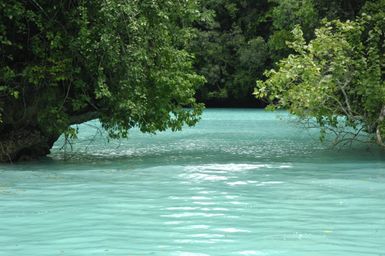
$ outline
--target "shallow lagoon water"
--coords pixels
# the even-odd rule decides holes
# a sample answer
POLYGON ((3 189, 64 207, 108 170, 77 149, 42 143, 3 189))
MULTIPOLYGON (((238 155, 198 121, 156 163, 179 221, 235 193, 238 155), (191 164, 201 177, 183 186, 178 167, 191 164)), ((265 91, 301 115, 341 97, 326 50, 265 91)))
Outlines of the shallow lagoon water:
POLYGON ((357 145, 349 149, 337 150, 319 144, 317 132, 298 129, 285 113, 273 113, 256 110, 213 110, 206 110, 198 126, 176 133, 167 132, 156 135, 144 135, 133 129, 128 140, 107 142, 98 132, 96 121, 80 126, 79 141, 63 154, 63 139, 57 142, 50 157, 38 162, 9 165, 0 165, 0 255, 164 255, 187 256, 218 255, 288 255, 292 256, 333 255, 385 255, 385 152, 365 145, 357 145))

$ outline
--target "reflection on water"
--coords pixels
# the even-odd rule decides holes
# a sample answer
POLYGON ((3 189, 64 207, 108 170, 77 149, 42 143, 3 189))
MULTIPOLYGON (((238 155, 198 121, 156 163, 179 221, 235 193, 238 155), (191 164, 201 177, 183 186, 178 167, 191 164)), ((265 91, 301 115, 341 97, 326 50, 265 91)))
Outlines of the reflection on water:
POLYGON ((275 114, 252 110, 207 110, 199 126, 177 133, 163 133, 155 136, 143 135, 133 130, 129 140, 107 143, 101 136, 95 136, 97 121, 81 126, 80 140, 73 145, 73 150, 64 155, 59 149, 64 141, 58 142, 50 158, 39 162, 0 167, 0 255, 174 255, 178 256, 223 255, 385 255, 385 159, 383 151, 362 145, 339 151, 330 149, 318 143, 316 131, 307 132, 293 126, 284 119, 277 119, 275 114))

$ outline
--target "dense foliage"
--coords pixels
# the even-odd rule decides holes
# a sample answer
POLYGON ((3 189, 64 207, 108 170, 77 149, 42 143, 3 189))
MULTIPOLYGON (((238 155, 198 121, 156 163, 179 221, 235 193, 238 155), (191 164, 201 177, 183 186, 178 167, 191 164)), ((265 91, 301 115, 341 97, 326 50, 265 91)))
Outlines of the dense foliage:
POLYGON ((98 118, 111 137, 126 137, 130 128, 137 127, 143 132, 154 132, 168 129, 179 130, 184 125, 195 125, 203 108, 197 101, 204 102, 211 106, 248 106, 260 104, 268 97, 278 107, 284 107, 308 121, 313 117, 323 129, 338 130, 341 124, 339 117, 344 117, 342 124, 375 135, 379 144, 383 144, 385 111, 384 104, 384 22, 384 0, 206 0, 134 0, 130 1, 108 0, 82 1, 24 0, 0 1, 0 161, 15 160, 27 155, 33 157, 47 154, 54 141, 63 133, 68 137, 76 137, 76 130, 69 126, 98 118), (267 81, 258 83, 257 95, 260 99, 257 104, 253 94, 256 79, 263 79, 264 70, 276 68, 266 73, 267 81), (294 41, 288 48, 287 41, 294 41), (360 12, 364 14, 354 21, 360 12), (323 19, 337 21, 327 22, 323 19))
POLYGON ((198 72, 206 77, 207 81, 206 85, 201 87, 197 95, 200 100, 206 102, 212 99, 231 100, 237 105, 241 105, 246 100, 252 98, 251 93, 258 73, 263 71, 267 61, 268 55, 267 45, 265 40, 261 35, 265 34, 270 22, 264 16, 269 5, 267 1, 211 0, 202 2, 203 12, 209 17, 196 25, 199 34, 193 42, 191 47, 196 56, 197 61, 195 65, 198 72), (212 19, 209 18, 210 14, 212 19))
POLYGON ((1 146, 0 161, 6 156, 13 160, 27 150, 26 154, 37 151, 39 147, 48 148, 63 131, 70 135, 75 135, 75 131, 69 128, 70 124, 79 123, 98 117, 111 136, 126 136, 129 128, 136 126, 143 132, 152 132, 168 129, 179 130, 184 124, 193 125, 198 121, 202 106, 195 103, 195 88, 203 82, 204 78, 196 74, 192 68, 193 57, 185 49, 193 34, 190 26, 199 16, 196 0, 167 1, 163 0, 143 0, 123 1, 113 0, 71 1, 36 0, 30 1, 9 0, 0 2, 0 122, 1 146), (27 143, 26 138, 37 138, 27 143), (16 142, 23 137, 25 142, 16 142))
POLYGON ((293 31, 295 40, 288 45, 296 52, 278 63, 278 68, 266 72, 267 81, 258 81, 255 93, 259 98, 269 98, 273 108, 285 108, 308 123, 315 123, 321 127, 323 133, 328 130, 336 133, 336 143, 350 142, 354 139, 358 139, 361 132, 365 132, 380 145, 384 146, 385 128, 385 13, 385 1, 378 1, 366 5, 360 18, 355 21, 337 21, 327 22, 315 32, 316 38, 307 43, 300 28, 296 27, 293 31))
POLYGON ((202 12, 212 17, 196 23, 198 34, 191 47, 196 56, 197 60, 195 65, 198 72, 206 77, 207 83, 199 89, 197 97, 210 105, 253 106, 258 104, 252 96, 255 80, 263 78, 263 71, 274 66, 275 62, 287 56, 293 51, 287 47, 286 42, 293 39, 291 31, 296 25, 301 25, 304 32, 304 37, 308 40, 314 37, 314 29, 319 26, 323 18, 334 19, 339 18, 343 20, 353 19, 358 13, 365 1, 360 0, 233 0, 208 0, 202 2, 202 12))

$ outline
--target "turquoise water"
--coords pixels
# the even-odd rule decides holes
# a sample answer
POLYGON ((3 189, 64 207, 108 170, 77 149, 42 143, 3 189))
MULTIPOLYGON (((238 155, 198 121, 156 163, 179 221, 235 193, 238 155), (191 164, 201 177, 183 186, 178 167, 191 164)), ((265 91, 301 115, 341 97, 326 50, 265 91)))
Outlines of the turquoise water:
POLYGON ((100 134, 97 121, 80 126, 80 139, 63 153, 63 139, 57 143, 50 157, 42 161, 8 166, 0 164, 0 255, 50 255, 171 255, 180 256, 225 255, 265 255, 300 256, 325 255, 385 255, 385 152, 362 145, 342 150, 334 150, 319 144, 316 130, 309 132, 296 127, 284 113, 271 113, 255 110, 207 110, 198 126, 176 133, 168 132, 156 135, 144 135, 132 130, 129 140, 107 142, 100 134))

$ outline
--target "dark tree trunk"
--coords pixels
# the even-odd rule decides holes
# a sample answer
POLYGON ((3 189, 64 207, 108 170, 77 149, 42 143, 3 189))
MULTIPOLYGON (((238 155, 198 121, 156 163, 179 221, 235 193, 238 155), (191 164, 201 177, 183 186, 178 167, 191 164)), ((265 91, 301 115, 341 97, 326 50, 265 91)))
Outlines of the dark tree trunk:
POLYGON ((0 136, 0 162, 7 162, 24 161, 37 159, 50 153, 50 150, 54 143, 58 138, 61 134, 50 135, 52 136, 43 135, 40 131, 35 128, 22 128, 24 129, 13 130, 0 136))
POLYGON ((385 106, 383 106, 380 113, 378 120, 378 124, 376 130, 376 137, 377 143, 381 146, 385 147, 385 143, 384 143, 381 131, 381 127, 385 119, 385 106))
MULTIPOLYGON (((36 125, 36 120, 30 121, 30 118, 23 118, 21 123, 12 122, 13 119, 7 119, 7 123, 0 127, 0 162, 11 162, 34 160, 40 158, 49 154, 52 147, 55 142, 61 135, 59 132, 52 134, 47 134, 47 132, 42 132, 40 128, 36 125)), ((98 118, 98 114, 96 112, 86 111, 85 109, 84 113, 73 114, 70 118, 70 125, 79 124, 98 118)), ((13 107, 9 109, 17 109, 19 108, 13 107)))

